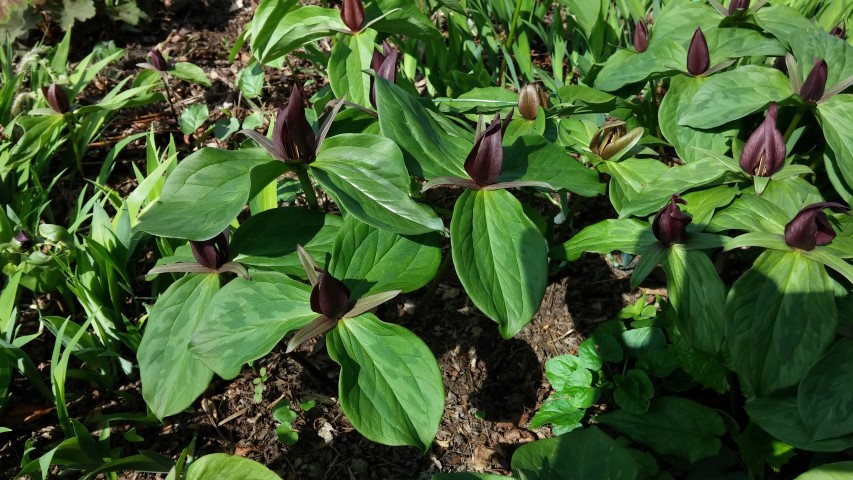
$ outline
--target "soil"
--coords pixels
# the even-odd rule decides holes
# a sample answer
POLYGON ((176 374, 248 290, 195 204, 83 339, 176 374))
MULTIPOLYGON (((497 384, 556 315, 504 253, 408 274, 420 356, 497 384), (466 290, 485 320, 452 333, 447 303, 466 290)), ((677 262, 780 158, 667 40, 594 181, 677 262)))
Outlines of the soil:
MULTIPOLYGON (((232 381, 216 380, 190 411, 167 418, 164 423, 114 422, 113 445, 122 445, 118 432, 132 428, 145 440, 134 444, 128 435, 123 445, 125 455, 144 448, 175 458, 192 443, 196 456, 217 452, 235 453, 262 462, 286 479, 429 479, 433 473, 465 470, 509 474, 511 453, 520 445, 550 435, 549 428, 529 429, 529 420, 551 391, 544 374, 544 362, 558 355, 575 352, 580 342, 598 323, 609 319, 641 294, 630 292, 628 274, 611 266, 602 256, 588 255, 555 271, 540 309, 533 321, 512 340, 501 339, 496 325, 471 305, 452 269, 430 296, 417 291, 379 309, 378 317, 408 327, 427 343, 439 361, 446 390, 445 411, 435 442, 426 454, 410 447, 386 447, 367 440, 352 428, 336 404, 338 366, 328 358, 322 340, 305 345, 289 356, 282 346, 232 381), (299 414, 293 425, 300 439, 289 447, 278 441, 272 409, 285 399, 299 414), (254 398, 261 366, 268 372, 259 401, 254 398), (303 411, 297 405, 313 400, 316 405, 303 411)), ((98 78, 97 86, 86 91, 80 101, 95 101, 120 79, 136 73, 148 50, 157 44, 174 59, 193 62, 203 68, 214 82, 212 89, 173 83, 178 108, 204 100, 212 112, 225 102, 239 104, 235 76, 248 58, 244 52, 233 64, 227 61, 228 51, 252 14, 250 0, 188 2, 180 9, 168 9, 157 2, 152 22, 135 31, 89 23, 76 30, 72 60, 82 58, 98 40, 111 40, 129 51, 123 60, 98 78)), ((35 450, 29 455, 35 459, 63 438, 53 410, 39 403, 39 397, 26 380, 16 376, 11 387, 16 401, 5 412, 14 430, 0 439, 0 477, 12 478, 18 469, 28 439, 35 450)), ((82 380, 68 379, 67 388, 69 414, 85 423, 101 415, 146 412, 138 380, 111 391, 98 391, 82 380)), ((90 149, 86 172, 96 176, 101 160, 115 141, 154 126, 158 142, 177 130, 165 105, 122 111, 112 124, 100 148, 90 149)), ((135 142, 122 152, 109 184, 125 196, 136 186, 131 163, 144 166, 144 142, 135 142)), ((608 201, 602 198, 583 203, 572 227, 562 226, 561 239, 585 226, 612 215, 608 201)), ((271 86, 262 97, 266 106, 280 102, 293 82, 288 66, 282 71, 268 71, 271 86)), ((26 347, 45 379, 48 375, 53 337, 46 333, 26 347)), ((308 66, 294 59, 297 82, 318 87, 323 80, 308 66)), ((34 302, 57 306, 57 298, 22 298, 25 326, 36 329, 37 321, 28 306, 34 302)), ((78 180, 57 186, 58 201, 75 198, 85 182, 78 180)), ((128 299, 135 316, 143 312, 141 298, 128 299)), ((140 280, 138 297, 145 297, 150 287, 140 280)), ((129 473, 125 478, 163 478, 139 473, 129 473)), ((553 206, 545 204, 542 213, 554 216, 553 206)), ((66 213, 58 211, 58 223, 66 213)))

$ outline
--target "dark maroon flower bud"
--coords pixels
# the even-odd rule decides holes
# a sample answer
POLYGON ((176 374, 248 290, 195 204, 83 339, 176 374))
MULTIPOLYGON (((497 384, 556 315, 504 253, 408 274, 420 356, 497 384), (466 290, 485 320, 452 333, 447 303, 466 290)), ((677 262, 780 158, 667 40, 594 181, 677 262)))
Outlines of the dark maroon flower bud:
POLYGON ((777 108, 774 101, 769 107, 764 120, 750 136, 744 146, 740 156, 739 163, 742 169, 750 175, 765 177, 769 177, 782 168, 786 154, 786 147, 783 135, 776 127, 777 115, 777 108))
POLYGON ((830 32, 830 34, 844 40, 846 39, 846 26, 844 21, 840 21, 830 32))
POLYGON ((814 59, 813 67, 803 84, 800 90, 799 95, 808 102, 815 103, 823 96, 827 79, 827 64, 825 60, 814 59))
POLYGON ((27 250, 31 247, 33 242, 33 238, 24 230, 20 230, 13 236, 11 244, 22 250, 27 250))
POLYGON ((648 29, 645 21, 641 20, 636 24, 634 31, 633 38, 633 44, 638 53, 642 53, 646 51, 648 47, 648 29))
POLYGON ((674 244, 682 244, 686 242, 687 238, 687 227, 692 221, 692 217, 682 212, 677 204, 686 204, 686 201, 680 198, 678 194, 672 195, 670 204, 660 209, 655 216, 652 225, 653 232, 656 238, 664 245, 668 247, 674 244))
POLYGON ((708 46, 704 34, 698 26, 695 31, 688 49, 687 60, 687 68, 689 73, 694 76, 698 76, 706 72, 710 66, 710 59, 708 46))
POLYGON ((341 11, 341 18, 343 22, 352 32, 356 32, 360 31, 365 18, 365 9, 362 0, 343 0, 341 11))
POLYGON ((157 71, 164 72, 168 70, 168 63, 163 56, 159 49, 155 47, 150 50, 149 55, 149 62, 157 71))
POLYGON ((776 69, 787 75, 788 71, 787 63, 785 57, 776 57, 776 58, 772 67, 776 69))
MULTIPOLYGON (((382 45, 382 53, 375 49, 373 55, 371 62, 371 69, 375 72, 377 76, 386 80, 392 83, 396 83, 397 67, 397 62, 400 52, 385 40, 382 45)), ((376 109, 375 92, 375 77, 370 77, 370 101, 372 106, 376 109)))
POLYGON ((212 270, 217 270, 228 261, 228 242, 226 232, 223 232, 218 235, 210 239, 202 241, 190 241, 191 250, 194 257, 199 264, 212 270))
POLYGON ((63 114, 68 112, 70 107, 69 99, 63 87, 60 86, 55 83, 52 83, 48 88, 42 87, 42 92, 51 108, 58 114, 63 114))
POLYGON ((748 9, 751 0, 732 0, 728 8, 728 15, 731 16, 737 10, 741 10, 743 11, 748 9))
POLYGON ((835 238, 836 234, 823 210, 828 208, 836 212, 848 213, 849 207, 833 202, 821 202, 804 207, 785 227, 785 241, 788 246, 808 251, 813 250, 816 246, 827 245, 835 238))
POLYGON ((314 160, 316 139, 313 129, 307 119, 303 107, 301 92, 298 86, 294 85, 291 91, 290 97, 286 106, 279 109, 276 119, 273 135, 273 148, 279 158, 285 161, 289 160, 309 163, 314 160))
POLYGON ((496 113, 492 124, 479 134, 472 149, 467 157, 464 167, 469 176, 478 186, 483 187, 495 183, 502 170, 503 160, 502 139, 503 133, 512 116, 511 110, 502 124, 500 114, 496 113))
POLYGON ((310 303, 312 311, 326 316, 332 319, 339 319, 349 310, 350 304, 350 291, 343 282, 334 277, 326 271, 324 271, 318 275, 317 282, 313 288, 310 297, 310 303))

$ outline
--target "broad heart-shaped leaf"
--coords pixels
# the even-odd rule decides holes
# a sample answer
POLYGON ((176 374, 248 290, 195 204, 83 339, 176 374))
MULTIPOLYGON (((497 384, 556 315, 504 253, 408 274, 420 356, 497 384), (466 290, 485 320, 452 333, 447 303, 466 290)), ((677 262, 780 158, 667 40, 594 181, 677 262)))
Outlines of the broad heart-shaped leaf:
POLYGON ((608 58, 595 78, 594 88, 607 92, 617 90, 627 85, 641 82, 668 75, 676 71, 677 66, 685 62, 686 56, 685 47, 674 41, 670 40, 650 43, 649 49, 641 54, 628 50, 619 50, 608 58))
POLYGON ((423 341, 410 331, 400 326, 383 322, 369 312, 355 318, 341 319, 337 326, 327 334, 326 343, 330 357, 341 366, 339 390, 341 408, 356 430, 370 440, 387 445, 412 445, 426 452, 435 437, 444 408, 444 391, 441 374, 436 359, 423 341))
MULTIPOLYGON (((340 10, 311 6, 303 6, 289 12, 277 8, 274 14, 264 18, 264 22, 259 22, 259 35, 251 38, 252 53, 263 65, 268 65, 280 59, 295 49, 320 38, 333 36, 336 32, 349 30, 340 19, 340 10)), ((273 0, 267 3, 278 3, 273 0)))
MULTIPOLYGON (((184 480, 210 480, 214 479, 225 480, 238 478, 256 480, 282 480, 279 476, 260 463, 244 457, 222 453, 217 453, 202 456, 191 463, 185 472, 184 480)), ((173 471, 166 480, 176 480, 173 471)))
POLYGON ((781 102, 792 96, 790 83, 786 75, 774 68, 754 65, 747 65, 733 70, 716 74, 710 77, 690 94, 681 96, 683 105, 678 124, 700 129, 710 129, 763 110, 772 102, 781 102))
POLYGON ((188 348, 192 335, 203 316, 204 310, 219 289, 219 279, 216 274, 188 275, 175 282, 159 297, 151 309, 143 337, 137 352, 143 398, 150 409, 159 419, 178 413, 192 404, 195 399, 204 392, 213 376, 213 372, 190 353, 188 348))
POLYGON ((832 438, 853 435, 853 389, 850 388, 853 383, 853 339, 843 338, 833 345, 827 353, 814 365, 808 371, 798 388, 798 408, 813 441, 827 440, 832 438))
POLYGON ((473 145, 473 139, 465 139, 447 134, 437 121, 418 100, 410 95, 402 89, 382 78, 376 78, 375 83, 377 110, 380 128, 384 136, 392 140, 406 152, 406 167, 411 175, 428 179, 444 176, 469 177, 464 169, 464 162, 473 145))
POLYGON ((141 217, 137 228, 154 235, 192 240, 206 240, 222 232, 240 212, 248 201, 263 188, 287 169, 283 162, 272 159, 263 149, 257 148, 232 151, 212 148, 203 148, 184 159, 167 178, 159 198, 141 217))
POLYGON ((504 149, 504 165, 497 182, 526 181, 537 181, 546 182, 556 189, 564 189, 585 197, 592 197, 604 193, 604 185, 600 182, 598 172, 592 169, 586 168, 568 154, 566 150, 559 146, 549 142, 540 136, 524 136, 519 138, 509 147, 504 149))
POLYGON ((808 368, 826 351, 834 338, 838 321, 831 280, 822 264, 813 261, 796 252, 765 251, 755 262, 753 266, 737 280, 731 288, 726 303, 726 342, 731 352, 733 363, 744 386, 754 395, 762 396, 795 384, 802 379, 808 368))
POLYGON ((745 403, 746 410, 752 420, 762 428, 774 437, 786 443, 807 451, 836 452, 853 447, 853 435, 846 436, 816 441, 811 441, 811 434, 807 428, 798 408, 798 403, 795 395, 784 395, 778 394, 770 396, 753 399, 745 403))
POLYGON ((834 165, 847 185, 853 185, 853 119, 850 114, 853 109, 853 95, 845 94, 833 97, 817 106, 818 118, 828 145, 834 153, 834 165))
POLYGON ((669 88, 660 106, 658 116, 661 132, 673 146, 681 159, 688 163, 702 159, 706 156, 695 148, 707 149, 722 154, 728 152, 730 139, 737 134, 737 127, 733 125, 728 125, 712 131, 704 131, 683 125, 683 118, 688 111, 691 99, 695 99, 696 92, 720 74, 709 77, 692 77, 684 75, 676 75, 671 79, 669 88))
POLYGON ((633 219, 608 219, 586 227, 562 245, 552 247, 550 255, 554 259, 573 261, 578 259, 584 252, 608 253, 615 251, 636 254, 656 243, 656 239, 649 224, 633 219))
POLYGON ((844 462, 840 462, 825 464, 810 470, 798 476, 795 480, 845 480, 853 477, 853 462, 849 461, 844 462))
POLYGON ((450 230, 452 255, 456 271, 472 302, 487 316, 498 323, 501 335, 505 338, 510 338, 520 331, 532 318, 540 306, 547 283, 547 261, 545 241, 534 223, 524 214, 520 202, 506 190, 466 190, 458 199, 454 208, 450 230))
POLYGON ((619 409, 596 417, 600 422, 616 429, 638 443, 645 445, 659 454, 676 456, 691 463, 716 455, 721 447, 720 436, 725 433, 725 426, 722 417, 712 409, 685 398, 661 396, 653 399, 647 412, 643 414, 633 414, 619 409))
POLYGON ((234 279, 221 289, 206 307, 191 339, 189 351, 223 379, 232 379, 238 375, 243 365, 266 355, 290 332, 305 326, 318 316, 311 308, 309 302, 311 287, 296 281, 283 274, 275 272, 253 272, 252 281, 239 277, 234 279))
POLYGON ((329 60, 328 68, 329 82, 336 98, 342 98, 346 93, 348 101, 364 106, 370 106, 370 76, 362 71, 371 68, 371 61, 375 50, 376 30, 366 29, 352 35, 345 36, 334 44, 329 60))
POLYGON ((643 216, 648 215, 656 211, 665 204, 672 194, 685 192, 689 189, 709 184, 717 180, 730 170, 726 164, 711 156, 707 156, 687 164, 669 168, 651 182, 641 185, 639 190, 632 194, 628 189, 623 190, 628 201, 619 212, 619 217, 624 218, 631 216, 643 216))
POLYGON ((676 312, 676 320, 681 333, 693 348, 709 354, 717 354, 723 342, 725 325, 724 320, 724 310, 726 298, 725 287, 707 254, 699 250, 687 250, 681 245, 673 245, 662 263, 667 279, 668 298, 676 312))
POLYGON ((342 280, 350 289, 352 299, 357 299, 367 295, 394 290, 408 292, 416 290, 427 284, 435 276, 441 262, 440 235, 435 232, 416 236, 403 236, 367 225, 350 215, 344 222, 336 239, 329 271, 334 277, 342 280))
POLYGON ((629 451, 596 427, 592 426, 585 429, 572 431, 554 438, 544 439, 525 444, 518 448, 512 458, 511 465, 515 476, 527 480, 630 480, 638 477, 638 466, 629 451))
POLYGON ((300 245, 308 251, 321 267, 325 266, 326 256, 331 254, 335 239, 342 223, 342 217, 304 208, 292 207, 280 207, 251 216, 234 232, 229 247, 229 251, 236 261, 244 264, 269 268, 304 279, 305 273, 296 252, 296 244, 300 245))
POLYGON ((364 222, 379 228, 406 235, 415 235, 444 229, 441 219, 430 209, 414 202, 409 195, 409 179, 400 150, 391 140, 376 135, 360 134, 344 134, 328 138, 324 141, 315 161, 309 165, 309 170, 314 177, 335 200, 342 209, 364 222))

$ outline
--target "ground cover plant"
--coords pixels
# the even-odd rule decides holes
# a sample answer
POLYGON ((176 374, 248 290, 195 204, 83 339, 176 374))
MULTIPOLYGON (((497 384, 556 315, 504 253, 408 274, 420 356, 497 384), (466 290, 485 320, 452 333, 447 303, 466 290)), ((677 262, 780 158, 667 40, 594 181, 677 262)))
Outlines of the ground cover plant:
MULTIPOLYGON (((377 478, 490 479, 845 478, 853 474, 853 264, 853 94, 853 50, 846 33, 853 3, 832 1, 548 0, 310 2, 264 0, 240 7, 230 35, 197 49, 190 29, 119 48, 114 38, 86 44, 64 19, 42 39, 4 40, 0 92, 0 258, 5 278, 0 295, 0 398, 3 471, 13 478, 122 478, 134 471, 155 478, 377 478)), ((165 5, 157 13, 169 18, 193 6, 165 5)), ((135 2, 117 2, 106 12, 134 11, 135 2)))

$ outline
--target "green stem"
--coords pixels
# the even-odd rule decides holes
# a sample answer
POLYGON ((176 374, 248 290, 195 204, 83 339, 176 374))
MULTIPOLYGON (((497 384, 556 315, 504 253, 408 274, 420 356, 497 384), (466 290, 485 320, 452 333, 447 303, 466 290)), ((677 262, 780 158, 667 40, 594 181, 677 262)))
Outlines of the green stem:
POLYGON ((304 165, 298 165, 295 169, 297 175, 302 189, 310 208, 319 210, 318 200, 306 168, 304 165))
MULTIPOLYGON (((516 0, 515 8, 513 14, 508 35, 504 44, 505 48, 509 51, 513 43, 520 13, 522 1, 520 0, 516 0)), ((500 85, 504 87, 505 83, 504 73, 506 66, 506 56, 502 56, 501 64, 499 69, 500 85)))
POLYGON ((82 156, 80 152, 74 136, 75 124, 72 120, 70 116, 74 114, 63 114, 64 119, 67 124, 69 131, 69 140, 71 144, 75 159, 76 166, 78 171, 82 176, 83 173, 82 160, 82 156))
POLYGON ((787 145, 787 142, 797 127, 800 121, 805 113, 807 109, 805 106, 801 106, 795 115, 792 119, 784 135, 784 139, 787 145))
POLYGON ((179 118, 173 103, 171 99, 172 93, 171 95, 171 90, 168 84, 168 78, 166 74, 161 74, 165 89, 166 93, 166 98, 172 112, 176 127, 180 130, 180 125, 179 118))

